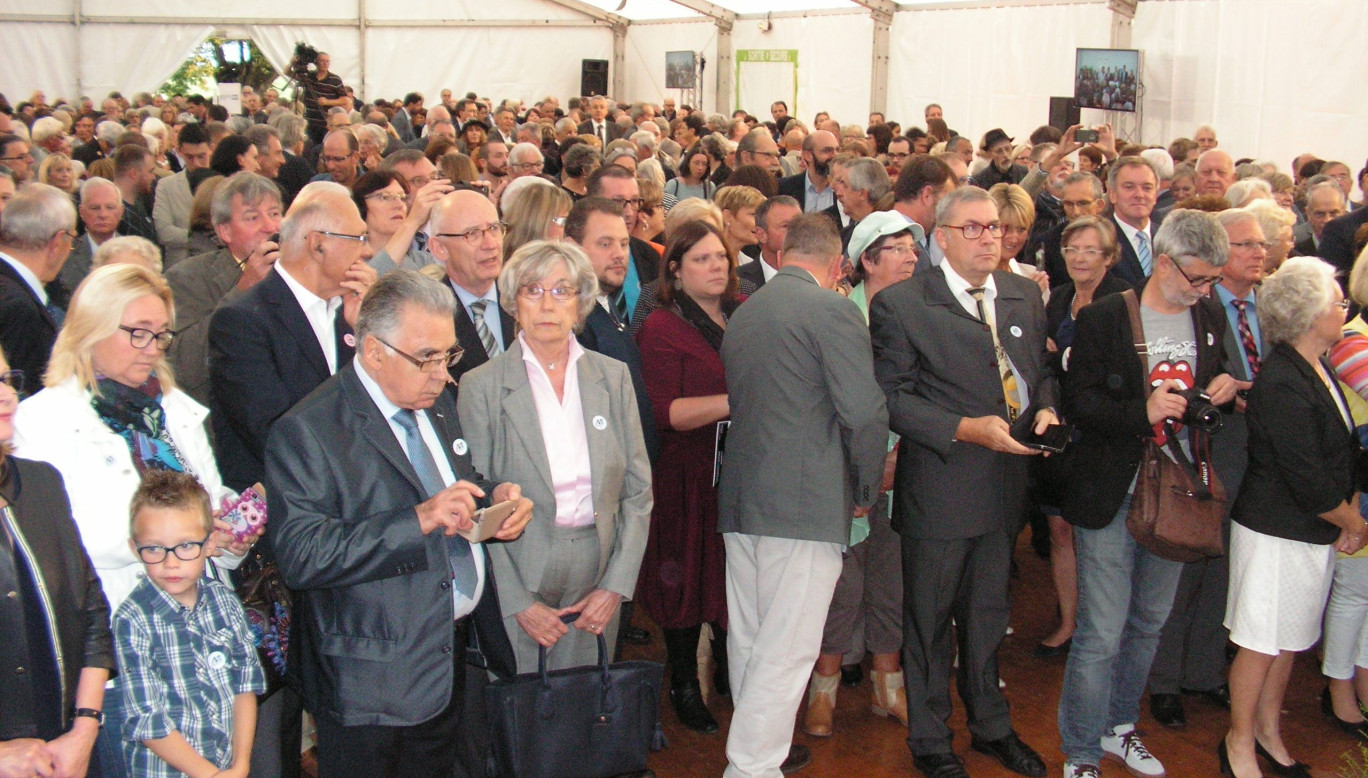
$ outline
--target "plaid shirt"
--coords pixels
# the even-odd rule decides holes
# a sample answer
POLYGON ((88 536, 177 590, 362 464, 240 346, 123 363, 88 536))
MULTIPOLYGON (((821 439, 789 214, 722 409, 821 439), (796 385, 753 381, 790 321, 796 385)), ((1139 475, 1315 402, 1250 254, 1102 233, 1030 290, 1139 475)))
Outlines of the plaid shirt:
POLYGON ((116 612, 112 622, 118 673, 105 723, 122 743, 123 754, 132 774, 141 777, 182 776, 141 742, 159 739, 178 731, 199 754, 223 770, 232 766, 233 707, 236 694, 265 692, 266 685, 240 601, 228 586, 206 578, 199 581, 199 599, 194 609, 187 609, 147 579, 142 580, 116 612))

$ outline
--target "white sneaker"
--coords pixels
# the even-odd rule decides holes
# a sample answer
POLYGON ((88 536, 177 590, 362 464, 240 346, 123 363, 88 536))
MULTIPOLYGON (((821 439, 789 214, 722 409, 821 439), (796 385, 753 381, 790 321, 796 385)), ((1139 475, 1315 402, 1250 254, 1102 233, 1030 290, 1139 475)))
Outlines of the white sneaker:
POLYGON ((1089 764, 1075 764, 1066 762, 1063 771, 1063 778, 1101 778, 1101 773, 1097 766, 1089 764))
POLYGON ((1149 752, 1135 731, 1133 723, 1115 727, 1102 737, 1101 744, 1106 756, 1121 762, 1132 775, 1141 778, 1163 778, 1166 774, 1161 762, 1149 752))

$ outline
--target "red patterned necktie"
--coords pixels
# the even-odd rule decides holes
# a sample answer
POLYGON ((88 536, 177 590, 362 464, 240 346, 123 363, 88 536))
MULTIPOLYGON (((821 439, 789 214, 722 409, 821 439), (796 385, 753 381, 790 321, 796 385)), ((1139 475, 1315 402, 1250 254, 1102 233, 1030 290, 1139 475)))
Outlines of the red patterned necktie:
POLYGON ((1261 363, 1258 346, 1251 329, 1246 309, 1249 301, 1238 299, 1232 299, 1231 303, 1237 308, 1237 330, 1245 354, 1251 380, 1257 376, 1261 363))

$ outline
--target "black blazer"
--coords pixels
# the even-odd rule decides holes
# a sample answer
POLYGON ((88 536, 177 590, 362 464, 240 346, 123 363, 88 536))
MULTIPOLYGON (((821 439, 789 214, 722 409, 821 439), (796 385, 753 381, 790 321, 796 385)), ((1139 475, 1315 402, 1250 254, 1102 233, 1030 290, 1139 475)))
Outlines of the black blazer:
POLYGON ((636 267, 638 276, 642 285, 655 280, 659 277, 662 258, 660 253, 646 241, 633 235, 630 239, 630 251, 632 260, 636 267))
POLYGON ((753 284, 756 290, 764 286, 765 282, 765 278, 762 266, 763 258, 755 258, 751 262, 741 265, 737 268, 737 274, 740 279, 747 281, 753 284))
MULTIPOLYGON (((64 683, 61 718, 63 728, 71 720, 79 678, 83 667, 105 669, 114 675, 109 605, 74 522, 61 474, 48 464, 9 457, 0 466, 0 495, 11 504, 16 524, 15 549, 26 548, 25 561, 36 567, 52 608, 53 621, 46 624, 60 648, 64 683)), ((0 674, 0 741, 24 737, 42 737, 33 718, 32 698, 27 692, 27 684, 15 684, 8 668, 0 674)), ((23 632, 0 632, 0 654, 11 655, 10 646, 26 641, 23 632)), ((22 624, 22 607, 7 598, 3 607, 17 607, 22 624)))
MULTIPOLYGON (((1074 283, 1070 281, 1060 286, 1052 288, 1050 298, 1046 306, 1047 325, 1046 330, 1047 337, 1054 339, 1060 326, 1068 316, 1074 297, 1074 283)), ((1093 303, 1106 296, 1124 291, 1132 287, 1117 277, 1109 270, 1103 277, 1094 293, 1093 303)), ((1061 350, 1051 353, 1049 363, 1062 377, 1063 371, 1062 361, 1064 345, 1058 344, 1061 350)))
MULTIPOLYGON (((1246 416, 1248 431, 1248 466, 1231 514, 1233 519, 1251 530, 1272 536, 1313 544, 1331 544, 1338 538, 1341 529, 1318 516, 1351 499, 1355 491, 1354 476, 1358 444, 1350 425, 1346 425, 1334 398, 1313 368, 1291 345, 1277 343, 1262 364, 1249 395, 1246 416)), ((1321 364, 1342 399, 1333 367, 1322 356, 1321 364)))
POLYGON ((12 266, 0 259, 0 345, 4 350, 11 369, 22 370, 25 375, 25 388, 32 393, 41 388, 43 378, 57 333, 57 325, 34 292, 12 266))
POLYGON ((1323 229, 1318 255, 1338 268, 1342 287, 1347 285, 1349 273, 1357 256, 1353 250, 1355 232, 1368 221, 1368 209, 1360 208, 1351 211, 1327 223, 1323 229))
POLYGON ((644 440, 651 463, 654 464, 659 453, 659 441, 653 413, 643 376, 641 357, 635 341, 624 324, 608 313, 601 305, 596 303, 587 317, 583 328, 577 337, 580 345, 586 349, 624 362, 628 367, 636 396, 644 440))
MULTIPOLYGON (((283 278, 273 269, 264 279, 242 295, 219 306, 211 316, 208 337, 210 375, 211 419, 217 460, 224 483, 238 492, 265 478, 264 457, 267 436, 272 425, 293 406, 330 377, 326 359, 309 322, 283 278)), ((338 369, 353 359, 352 331, 339 308, 335 324, 338 369)))
MULTIPOLYGON (((778 194, 792 197, 798 201, 804 212, 808 211, 806 196, 806 171, 802 171, 794 175, 779 179, 778 194)), ((833 205, 820 211, 832 219, 838 231, 844 233, 843 227, 839 211, 833 197, 833 205)), ((843 248, 848 242, 848 236, 843 241, 843 248)))
MULTIPOLYGON (((1144 283, 1147 277, 1144 272, 1134 248, 1124 234, 1114 213, 1109 216, 1116 233, 1116 238, 1121 251, 1121 257, 1115 266, 1110 270, 1116 276, 1138 290, 1144 283)), ((1162 222, 1162 217, 1157 214, 1152 214, 1148 231, 1150 241, 1152 260, 1157 259, 1158 253, 1153 248, 1153 237, 1157 233, 1162 222)))
MULTIPOLYGON (((1138 469, 1144 442, 1153 436, 1146 409, 1145 376, 1134 345, 1125 298, 1114 293, 1082 309, 1076 321, 1076 332, 1063 384, 1064 419, 1082 431, 1069 456, 1076 469, 1066 488, 1060 512, 1067 522, 1088 529, 1107 527, 1115 516, 1138 469)), ((1218 302, 1204 296, 1191 308, 1197 351, 1195 385, 1203 388, 1224 371, 1226 319, 1218 302)), ((1213 446, 1220 446, 1219 435, 1213 438, 1213 446)))
MULTIPOLYGON (((1007 419, 1002 385, 991 332, 981 320, 969 314, 949 288, 942 264, 882 290, 870 303, 869 314, 876 377, 887 398, 891 430, 900 435, 892 519, 894 529, 904 537, 932 539, 967 539, 1002 530, 1016 531, 1024 507, 1028 457, 1001 453, 954 439, 960 419, 995 415, 1007 419)), ((1037 409, 1058 407, 1058 381, 1046 366, 1045 314, 1039 287, 1028 279, 1003 270, 992 273, 997 290, 995 309, 1000 341, 1028 389, 1030 402, 1017 423, 1027 425, 1037 409)))
MULTIPOLYGON (((266 450, 268 507, 279 567, 286 584, 296 593, 290 676, 300 687, 306 709, 349 725, 410 726, 430 719, 449 704, 455 665, 451 653, 466 648, 452 645, 454 613, 445 539, 440 531, 421 535, 415 507, 427 498, 418 477, 388 423, 349 364, 273 425, 266 450)), ((472 620, 479 648, 490 668, 500 675, 512 675, 513 655, 500 615, 491 564, 485 556, 486 584, 472 620)), ((442 393, 428 412, 455 477, 473 482, 490 494, 496 485, 475 472, 468 452, 455 454, 463 437, 453 398, 442 393)))
MULTIPOLYGON (((475 324, 465 307, 457 297, 455 325, 458 342, 464 353, 460 361, 448 369, 453 382, 447 386, 454 400, 459 390, 459 381, 466 372, 489 361, 490 357, 478 335, 475 324)), ((506 350, 514 341, 516 336, 516 323, 513 317, 503 310, 501 306, 497 306, 503 341, 506 350)))
POLYGON ((1292 256, 1318 256, 1319 252, 1313 235, 1309 234, 1302 239, 1295 242, 1292 256))
MULTIPOLYGON (((607 136, 607 143, 625 136, 624 131, 610 118, 605 118, 604 123, 607 136)), ((586 120, 578 125, 577 129, 577 133, 581 135, 595 135, 592 120, 586 120)), ((494 137, 494 133, 497 133, 497 129, 491 130, 491 137, 494 137)))

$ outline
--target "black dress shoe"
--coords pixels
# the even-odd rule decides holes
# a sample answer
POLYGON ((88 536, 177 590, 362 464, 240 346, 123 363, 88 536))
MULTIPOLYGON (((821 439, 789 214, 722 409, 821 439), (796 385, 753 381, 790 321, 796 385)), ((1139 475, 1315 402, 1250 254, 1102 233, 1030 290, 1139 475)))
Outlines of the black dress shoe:
POLYGON ((841 681, 842 684, 849 687, 854 687, 858 686, 862 683, 864 676, 862 665, 858 664, 853 664, 849 665, 842 665, 840 669, 841 681))
POLYGON ((804 745, 792 745, 786 758, 780 767, 781 771, 785 775, 799 771, 810 765, 812 759, 810 750, 804 745))
POLYGON ((975 737, 971 741, 971 748, 978 752, 995 757, 1010 771, 1033 778, 1046 775, 1046 765, 1038 754, 1020 739, 1017 733, 1013 732, 1005 737, 992 741, 981 740, 975 737))
POLYGON ((913 757, 914 766, 928 778, 969 778, 961 760, 954 753, 938 753, 913 757))
POLYGON ((1263 758, 1268 764, 1270 774, 1284 778, 1311 778, 1310 765, 1294 760, 1293 765, 1285 765, 1277 761, 1256 739, 1255 744, 1256 755, 1263 758))
POLYGON ((1037 644, 1032 651, 1032 657, 1039 659, 1046 659, 1061 656, 1065 656, 1070 652, 1072 641, 1071 637, 1060 644, 1056 646, 1050 646, 1043 642, 1037 644))
POLYGON ((1230 692, 1228 684, 1222 684, 1210 690, 1194 690, 1185 688, 1181 690, 1183 694, 1200 698, 1215 706, 1226 710, 1230 710, 1230 692))
POLYGON ((622 631, 622 640, 627 643, 634 645, 647 645, 651 643, 652 639, 651 633, 644 628, 628 625, 622 631))
POLYGON ((695 679, 683 684, 674 686, 669 694, 676 713, 682 723, 691 730, 705 734, 716 733, 720 726, 708 709, 704 701, 699 681, 695 679))
POLYGON ((1164 727, 1172 729, 1181 729, 1185 727, 1187 722, 1180 696, 1176 694, 1160 693, 1150 693, 1150 708, 1153 718, 1164 727))
POLYGON ((1368 721, 1351 722, 1340 719, 1334 710, 1329 688, 1327 686, 1323 691, 1321 697, 1321 710, 1323 715, 1338 727, 1342 731, 1361 740, 1368 740, 1368 721))

